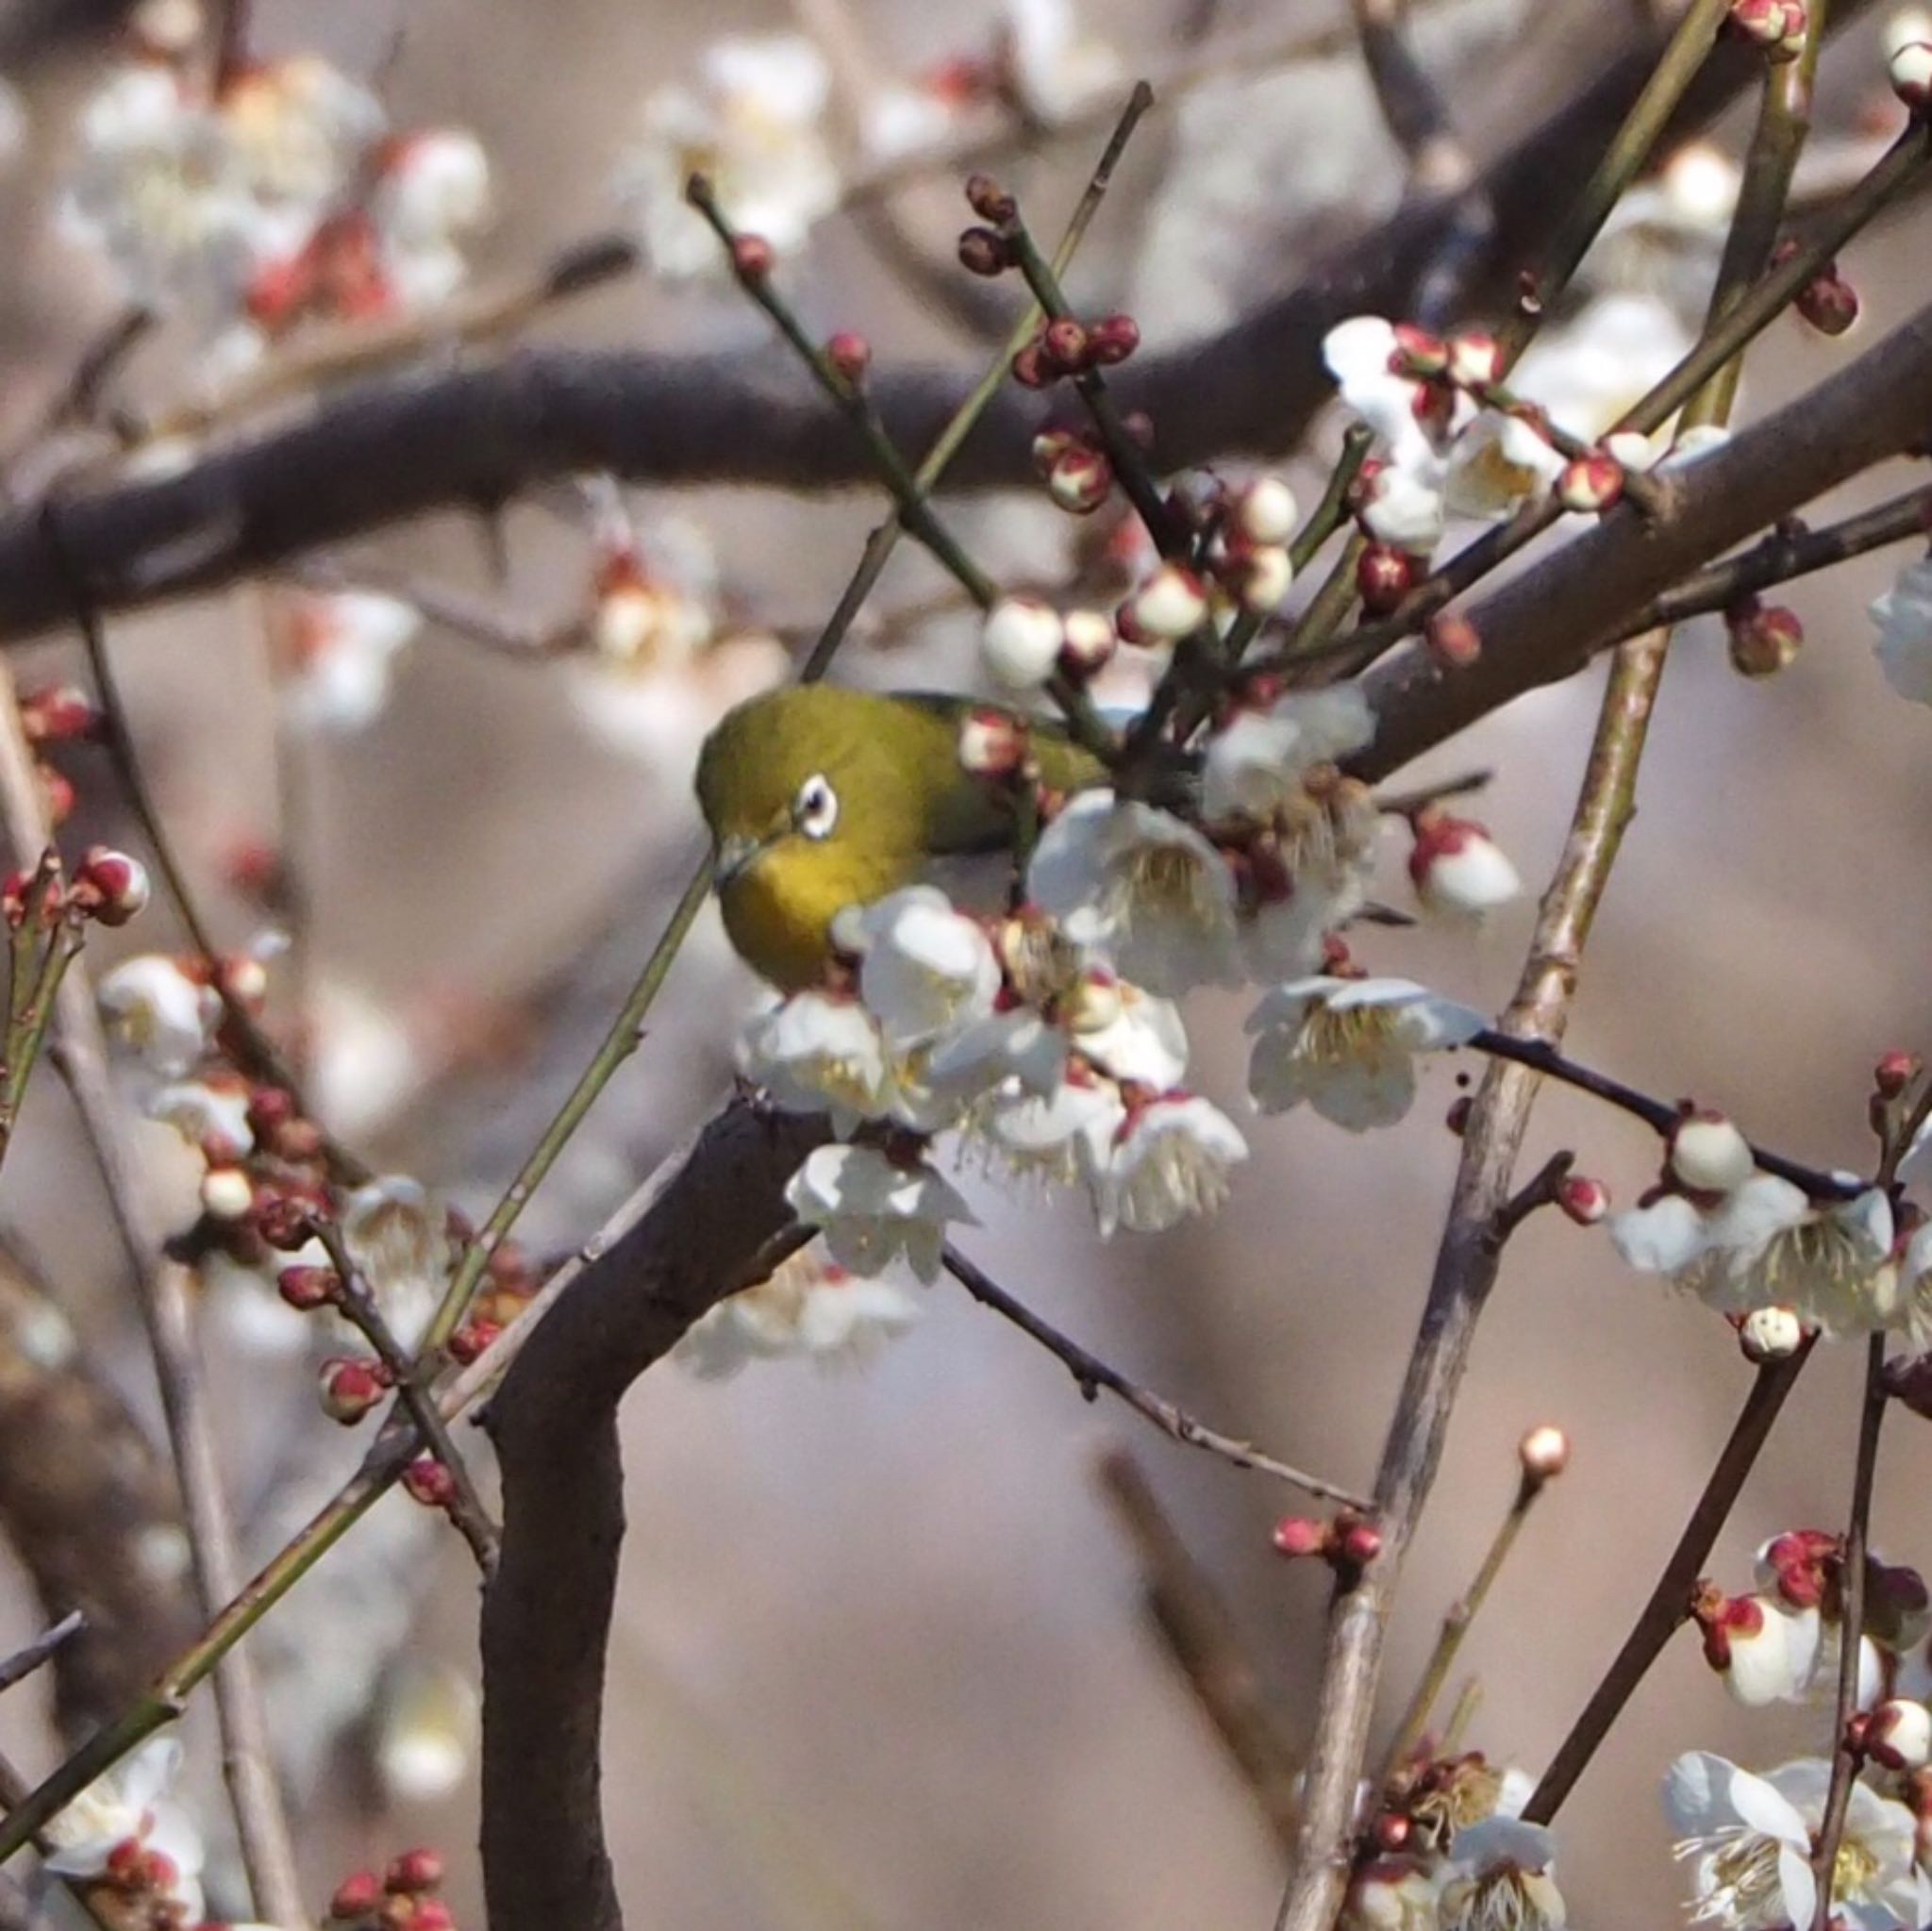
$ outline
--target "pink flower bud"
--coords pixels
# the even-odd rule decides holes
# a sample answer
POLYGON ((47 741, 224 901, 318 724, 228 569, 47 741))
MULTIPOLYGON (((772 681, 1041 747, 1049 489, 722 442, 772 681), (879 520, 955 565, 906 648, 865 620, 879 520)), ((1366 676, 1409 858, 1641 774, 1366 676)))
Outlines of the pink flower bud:
POLYGON ((1135 628, 1149 640, 1172 643, 1189 635, 1205 621, 1208 613, 1208 598, 1200 579, 1190 568, 1169 562, 1159 567, 1137 591, 1129 602, 1135 628))
POLYGON ((763 237, 754 234, 741 234, 734 239, 731 249, 733 267, 738 275, 749 282, 762 281, 769 275, 774 261, 774 252, 770 242, 763 237))
POLYGON ((826 342, 824 352, 828 362, 848 383, 857 386, 863 378, 871 360, 870 344, 863 335, 852 330, 841 330, 831 336, 826 342))
POLYGON ((311 1265, 293 1265, 282 1269, 277 1275, 277 1289, 281 1298, 291 1307, 302 1311, 310 1311, 336 1302, 341 1292, 341 1281, 333 1267, 311 1265))
POLYGON ((1299 507, 1291 487, 1280 476, 1270 474, 1256 478, 1239 492, 1234 505, 1233 523, 1241 535, 1255 544, 1286 544, 1300 524, 1299 507))
POLYGON ((359 1421, 385 1397, 391 1380, 379 1362, 372 1359, 336 1358, 324 1364, 320 1375, 323 1409, 330 1418, 346 1425, 359 1421))
POLYGON ((1007 270, 1010 263, 1010 255, 1003 239, 989 228, 975 226, 965 229, 958 240, 958 259, 970 274, 986 278, 996 277, 1007 270))
POLYGON ((1866 1753, 1885 1769, 1897 1773, 1920 1770, 1932 1761, 1932 1713, 1923 1702, 1900 1698, 1882 1703, 1865 1721, 1863 1739, 1866 1753))
POLYGON ((381 1880, 374 1871, 358 1871, 339 1885, 330 1901, 329 1917, 343 1921, 352 1921, 369 1914, 380 1904, 383 1894, 381 1880))
POLYGON ((1056 318, 1047 325, 1040 340, 1045 367, 1056 374, 1071 375, 1082 372, 1090 363, 1090 342, 1087 330, 1079 321, 1070 316, 1056 318))
POLYGON ((1108 498, 1115 479, 1112 465, 1105 455, 1081 443, 1067 448, 1053 464, 1047 477, 1048 491, 1057 506, 1074 515, 1088 515, 1100 508, 1108 498))
POLYGON ((247 1173, 238 1166, 210 1167, 201 1181, 200 1197, 203 1209, 211 1219, 229 1224, 238 1223, 248 1218, 255 1204, 254 1189, 247 1173))
POLYGON ((1056 465, 1070 449, 1091 447, 1079 434, 1063 426, 1049 426, 1035 434, 1030 449, 1031 460, 1036 474, 1043 483, 1049 479, 1056 465))
POLYGON ((1559 475, 1555 489, 1557 498, 1564 508, 1574 512, 1599 513, 1611 508, 1624 495, 1625 471, 1616 458, 1604 452, 1595 452, 1569 462, 1559 475))
POLYGON ((1328 1524, 1312 1518, 1290 1516, 1280 1520, 1274 1530, 1272 1539, 1274 1549, 1284 1556, 1296 1559, 1326 1553, 1331 1540, 1328 1524))
POLYGON ((1747 1140, 1729 1119, 1714 1110, 1690 1111, 1679 1121, 1670 1139, 1669 1165, 1672 1174, 1687 1189, 1705 1194, 1728 1194, 1749 1178, 1756 1166, 1747 1140))
POLYGON ((446 1873, 445 1860, 432 1848, 417 1847, 399 1855, 388 1867, 383 1879, 383 1888, 391 1893, 420 1893, 435 1889, 443 1883, 446 1873))
POLYGON ((1104 317, 1094 324, 1089 333, 1088 349, 1092 363, 1101 366, 1113 366, 1124 361, 1135 353, 1141 343, 1141 332, 1133 318, 1122 312, 1104 317))
POLYGON ((408 1923, 408 1931, 455 1931, 455 1920, 447 1905, 439 1898, 417 1897, 410 1900, 411 1907, 408 1923))
POLYGON ((1448 345, 1447 373, 1453 382, 1463 388, 1486 389, 1500 379, 1504 369, 1503 350, 1493 336, 1479 332, 1471 332, 1452 338, 1448 345))
POLYGON ((1847 333, 1857 322, 1861 307, 1857 289, 1832 268, 1805 285, 1794 300, 1794 308, 1803 320, 1823 334, 1834 338, 1847 333))
POLYGON ((1058 372, 1047 363, 1041 344, 1037 340, 1018 350, 1011 358, 1009 371, 1014 380, 1023 387, 1033 390, 1043 389, 1054 380, 1058 372))
POLYGON ((1481 654, 1480 635, 1469 618, 1457 611, 1439 611, 1430 617, 1424 626, 1424 636, 1425 647, 1434 660, 1444 669, 1454 671, 1467 668, 1477 660, 1481 654))
POLYGON ((1372 615, 1385 615, 1397 608, 1414 585, 1418 564, 1409 554, 1386 543, 1371 542, 1361 552, 1356 570, 1357 588, 1365 610, 1372 615))
POLYGON ((970 709, 962 719, 958 744, 958 758, 962 770, 977 777, 1005 780, 1016 775, 1023 766, 1028 752, 1028 734, 1024 721, 1008 712, 987 707, 970 709))
POLYGON ((1889 76, 1894 94, 1916 115, 1924 113, 1932 102, 1932 42, 1913 42, 1902 45, 1893 52, 1889 62, 1889 76))
POLYGON ((1452 918, 1479 918, 1519 897, 1523 883, 1513 864, 1480 824, 1450 815, 1436 806, 1418 812, 1412 822, 1414 842, 1408 859, 1409 874, 1419 898, 1427 910, 1452 918))
POLYGON ((963 191, 968 204, 982 220, 997 225, 1013 221, 1019 212, 1016 198, 1002 188, 993 177, 980 171, 969 176, 963 191))
POLYGON ((146 907, 152 891, 147 869, 133 857, 100 845, 88 850, 75 874, 71 896, 75 907, 105 926, 117 927, 125 924, 146 907))
POLYGON ((1063 640, 1058 660, 1060 670, 1076 681, 1083 681, 1096 674, 1111 660, 1119 641, 1110 619, 1101 611, 1084 608, 1068 611, 1062 620, 1063 640))
POLYGON ((29 742, 38 747, 52 742, 85 739, 96 736, 103 721, 100 713, 87 694, 76 686, 65 684, 44 687, 23 696, 20 704, 22 725, 29 742))
POLYGON ((402 1485, 413 1500, 425 1507, 446 1509, 456 1501, 456 1485, 453 1475, 444 1464, 433 1456, 424 1456, 411 1462, 401 1475, 402 1485))
POLYGON ((1882 1056, 1874 1069, 1874 1079, 1875 1090, 1887 1100, 1899 1098, 1923 1069, 1919 1057, 1904 1049, 1895 1049, 1882 1056))
POLYGON ((1376 1559, 1382 1552, 1384 1540, 1380 1529, 1369 1522, 1354 1521, 1343 1529, 1335 1552, 1337 1567, 1358 1571, 1376 1559))
POLYGON ((1805 641, 1803 626, 1795 612, 1785 607, 1764 604, 1755 596, 1740 600, 1726 612, 1727 646, 1731 665, 1740 674, 1753 678, 1768 677, 1786 668, 1798 655, 1805 641))
POLYGON ((982 659, 992 680, 1006 690, 1023 692, 1040 688, 1053 674, 1065 635, 1059 614, 1037 598, 1020 596, 1002 599, 986 614, 980 639, 982 659))
POLYGON ((1606 1217, 1611 1203, 1609 1190, 1604 1182, 1592 1177, 1572 1174, 1559 1183, 1556 1201, 1563 1213, 1579 1226, 1596 1225, 1606 1217))
POLYGON ((1565 1431, 1552 1423, 1531 1428, 1523 1436, 1518 1445, 1519 1461, 1524 1475, 1540 1482, 1551 1480, 1564 1472, 1570 1459, 1571 1444, 1565 1431))
POLYGON ((1805 1326, 1796 1313, 1787 1307, 1766 1307, 1753 1310, 1741 1318, 1738 1331, 1740 1349, 1746 1359, 1757 1365, 1785 1359, 1795 1354, 1804 1341, 1805 1326))
POLYGON ((485 1319, 474 1319, 459 1327, 451 1335, 447 1344, 447 1351, 453 1360, 461 1365, 469 1365, 487 1352, 503 1331, 502 1323, 485 1319))
POLYGON ((1800 1609, 1820 1607, 1836 1594, 1842 1564, 1842 1542, 1835 1533, 1820 1530, 1789 1531, 1771 1540, 1759 1552, 1756 1564, 1759 1580, 1790 1606, 1800 1609))
POLYGON ((1806 25, 1805 9, 1798 0, 1733 0, 1728 18, 1732 31, 1764 50, 1770 59, 1780 60, 1795 58, 1802 51, 1806 25))

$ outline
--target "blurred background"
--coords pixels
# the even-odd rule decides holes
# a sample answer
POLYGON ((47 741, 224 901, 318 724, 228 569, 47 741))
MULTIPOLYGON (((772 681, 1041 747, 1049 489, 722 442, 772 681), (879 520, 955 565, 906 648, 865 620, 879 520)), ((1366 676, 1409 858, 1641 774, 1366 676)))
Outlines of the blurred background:
MULTIPOLYGON (((1109 1445, 1126 1446, 1221 1594, 1286 1737, 1305 1742, 1327 1572, 1273 1556, 1269 1529, 1303 1500, 1083 1402, 1063 1370, 948 1285, 917 1293, 920 1320, 864 1364, 757 1360, 725 1381, 655 1370, 626 1407, 629 1535, 608 1697, 605 1804, 632 1923, 788 1930, 1269 1923, 1284 1875, 1281 1844, 1144 1613, 1139 1559, 1095 1476, 1109 1445)), ((253 585, 110 625, 147 768, 223 941, 240 945, 269 921, 247 856, 275 846, 299 884, 304 1024, 325 1109, 355 1141, 474 1214, 486 1210, 588 1056, 669 909, 699 835, 686 779, 713 692, 637 730, 595 661, 491 646, 434 621, 395 661, 387 704, 358 731, 291 730, 264 652, 265 587, 253 585)), ((1714 623, 1681 633, 1665 684, 1633 829, 1591 948, 1571 1048, 1645 1090, 1725 1107, 1759 1140, 1821 1165, 1866 1165, 1868 1069, 1885 1048, 1927 1046, 1932 724, 1884 686, 1864 611, 1907 554, 1890 551, 1793 590, 1810 644, 1776 679, 1740 680, 1714 623)), ((1015 1200, 972 1176, 975 1259, 1063 1328, 1208 1422, 1365 1489, 1421 1306, 1457 1148, 1442 1124, 1459 1069, 1438 1061, 1407 1123, 1361 1142, 1306 1118, 1248 1120, 1238 1006, 1191 1006, 1200 1086, 1241 1116, 1255 1154, 1218 1220, 1160 1240, 1099 1242, 1074 1205, 1015 1200)), ((1717 1318, 1620 1267, 1607 1241, 1544 1214, 1511 1245, 1404 1590, 1390 1653, 1385 1731, 1514 1490, 1518 1436, 1555 1421, 1575 1450, 1463 1652, 1482 1696, 1467 1740, 1497 1760, 1540 1769, 1620 1642, 1701 1485, 1752 1375, 1717 1318)), ((1155 348, 1218 327, 1397 202, 1402 174, 1352 54, 1263 63, 1250 51, 1343 19, 1315 0, 1083 0, 1077 25, 1126 77, 1236 48, 1231 72, 1175 91, 1143 131, 1072 279, 1082 303, 1130 308, 1155 348)), ((610 186, 649 94, 698 73, 717 38, 825 28, 816 8, 342 2, 258 8, 258 49, 314 48, 378 89, 396 124, 467 126, 489 151, 495 218, 469 252, 478 284, 519 275, 620 218, 610 186)), ((296 1791, 304 1876, 318 1906, 344 1870, 422 1839, 451 1849, 458 1921, 482 1922, 469 1852, 475 1582, 463 1548, 437 1518, 393 1496, 255 1639, 296 1791)), ((1665 1656, 1560 1819, 1560 1881, 1576 1918, 1663 1922, 1685 1894, 1657 1796, 1671 1756, 1702 1746, 1762 1769, 1825 1741, 1826 1712, 1735 1710, 1686 1635, 1665 1656)), ((117 54, 98 22, 17 60, 26 132, 1 189, 11 274, 0 287, 0 436, 25 435, 120 298, 49 220, 82 107, 117 54)), ((707 918, 627 1067, 524 1223, 540 1256, 577 1242, 720 1097, 755 987, 707 918)), ((316 1414, 306 1333, 259 1284, 211 1278, 202 1309, 249 1563, 264 1558, 353 1465, 358 1442, 316 1414)), ((708 538, 725 628, 808 639, 854 564, 877 501, 723 489, 625 496, 646 550, 708 538)), ((155 1405, 115 1249, 58 1081, 40 1082, 0 1199, 9 1237, 141 1423, 155 1405)), ((1417 37, 1476 153, 1492 153, 1575 91, 1643 11, 1548 0, 1418 0, 1417 37)), ((444 585, 532 630, 582 615, 594 565, 583 499, 553 491, 496 520, 441 515, 332 558, 354 581, 444 585)), ((1557 856, 1595 708, 1595 674, 1514 706, 1413 775, 1493 767, 1480 811, 1534 887, 1557 856)), ((788 284, 815 326, 862 328, 879 360, 978 365, 988 342, 929 299, 871 222, 834 212, 817 226, 788 284)), ((1840 1525, 1848 1502, 1858 1360, 1827 1352, 1807 1372, 1720 1548, 1719 1581, 1744 1589, 1753 1546, 1782 1528, 1840 1525)), ((1912 208, 1869 234, 1843 262, 1866 312, 1848 342, 1776 326, 1750 362, 1746 417, 1822 376, 1921 300, 1926 211, 1912 208)), ((539 320, 544 340, 669 348, 761 347, 765 325, 717 284, 635 275, 539 320)), ((998 44, 993 8, 853 1, 844 21, 878 85, 907 87, 998 44)), ((1362 957, 1490 1008, 1508 998, 1534 907, 1526 901, 1469 934, 1371 932, 1362 957)), ((1082 569, 1071 524, 1032 493, 962 503, 953 519, 981 558, 1011 578, 1061 585, 1082 569)), ((972 685, 974 628, 944 612, 855 640, 840 674, 876 685, 972 685)), ((1631 1122, 1555 1092, 1541 1103, 1527 1159, 1567 1145, 1627 1204, 1653 1175, 1657 1148, 1631 1122)), ((1931 1560, 1915 1498, 1932 1465, 1908 1418, 1888 1433, 1874 1535, 1892 1560, 1931 1560)), ((1054 228, 1099 144, 1092 129, 1019 139, 1001 173, 1054 228)), ((1826 52, 1819 142, 1857 145, 1882 68, 1872 21, 1826 52)), ((151 415, 193 388, 192 358, 162 330, 121 372, 119 399, 151 415)), ((962 213, 943 175, 883 203, 911 243, 943 268, 962 213)), ((36 1684, 0 1710, 0 1740, 30 1774, 58 1757, 36 1684)), ((78 835, 129 837, 104 765, 80 759, 78 835)), ((880 614, 944 602, 944 579, 906 553, 874 597, 880 614)), ((163 1127, 142 1127, 186 1220, 198 1169, 163 1127)), ((0 1613, 0 1648, 43 1620, 18 1570, 0 1613)), ((71 638, 17 654, 25 681, 74 670, 71 638)), ((159 908, 122 938, 130 952, 175 941, 159 908)), ((1311 501, 1335 426, 1289 470, 1311 501)), ((1661 244, 1693 276, 1709 234, 1661 244)), ((1712 138, 1735 157, 1747 122, 1735 115, 1712 138)), ((1387 896, 1407 903, 1392 841, 1387 896)))

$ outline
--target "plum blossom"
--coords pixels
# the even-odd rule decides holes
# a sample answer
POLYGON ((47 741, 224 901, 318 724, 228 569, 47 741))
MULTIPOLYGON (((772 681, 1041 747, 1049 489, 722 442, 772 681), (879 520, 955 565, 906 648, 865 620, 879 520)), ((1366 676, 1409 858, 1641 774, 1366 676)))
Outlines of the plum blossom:
POLYGON ((1211 823, 1238 817, 1266 822, 1301 789, 1305 777, 1317 765, 1333 762, 1365 747, 1373 740, 1375 720, 1359 685, 1351 681, 1324 690, 1286 693, 1262 709, 1242 707, 1208 740, 1202 778, 1202 812, 1211 823))
POLYGON ((179 1739, 158 1736, 86 1788, 45 1824, 45 1834, 54 1850, 42 1866, 51 1874, 83 1880, 101 1878, 129 1857, 129 1846, 144 1859, 141 1873, 151 1889, 182 1906, 189 1923, 201 1919, 203 1907, 199 1875, 205 1861, 204 1844, 191 1813, 169 1794, 184 1759, 179 1739))
POLYGON ((191 1145, 204 1150, 211 1160, 233 1161, 245 1157, 254 1148, 255 1139, 249 1117, 250 1107, 247 1084, 238 1077, 219 1074, 203 1078, 167 1082, 146 1097, 142 1109, 148 1118, 174 1126, 191 1145))
POLYGON ((1488 1024, 1484 1015, 1405 979, 1351 979, 1317 975, 1280 985, 1264 995, 1248 1019, 1246 1030, 1257 1036, 1251 1058, 1249 1088, 1260 1110, 1279 1113, 1305 1102, 1324 1118, 1356 1133, 1395 1124, 1408 1113, 1417 1092, 1416 1055, 1463 1044, 1488 1024))
POLYGON ((798 35, 724 36, 708 44, 695 85, 675 84, 656 90, 643 104, 637 138, 619 163, 617 195, 638 227, 649 266, 667 279, 687 279, 725 271, 725 257, 709 226, 686 200, 686 184, 693 173, 708 175, 722 208, 737 229, 760 236, 781 256, 800 248, 814 224, 836 207, 840 181, 823 127, 830 89, 830 73, 812 43, 798 35))
POLYGON ((1555 1858, 1555 1837, 1547 1828, 1499 1814, 1468 1825, 1457 1832, 1441 1877, 1437 1920, 1441 1931, 1560 1931, 1566 1922, 1566 1905, 1550 1873, 1555 1858))
POLYGON ((1899 695, 1918 703, 1932 704, 1932 557, 1923 557, 1904 567, 1891 589, 1874 601, 1869 611, 1879 632, 1875 651, 1885 679, 1899 695))
POLYGON ((891 1281, 858 1276, 808 1247, 782 1263, 767 1280, 728 1297, 700 1319, 678 1342, 673 1357, 701 1380, 729 1379, 750 1361, 804 1356, 825 1367, 862 1363, 918 1323, 921 1308, 913 1299, 891 1281))
POLYGON ((1107 1238, 1122 1227, 1138 1232, 1165 1232, 1190 1216, 1214 1212, 1227 1196, 1229 1169, 1247 1158, 1248 1145, 1232 1123, 1207 1100, 1175 1090, 1131 1107, 1108 1136, 1091 1130, 1082 1144, 1099 1230, 1107 1238))
POLYGON ((96 999, 110 1042, 126 1060, 144 1074, 164 1080, 177 1080, 188 1074, 211 1046, 224 1010, 219 993, 202 978, 190 974, 178 959, 148 953, 124 960, 103 974, 96 988, 96 999))
POLYGON ((1080 793, 1045 827, 1026 872, 1028 897, 1058 920, 1070 941, 1105 951, 1125 977, 1157 992, 1178 992, 1202 983, 1231 983, 1238 975, 1235 958, 1235 891, 1223 857, 1202 834, 1166 811, 1099 788, 1080 793))
POLYGON ((1006 0, 1004 40, 1009 79, 1018 101, 1028 115, 1049 125, 1066 119, 1121 83, 1124 72, 1120 57, 1108 43, 1083 33, 1072 0, 1006 0))
POLYGON ((1728 1598, 1712 1589, 1695 1604, 1694 1613, 1703 1634, 1706 1659, 1723 1676, 1726 1690, 1739 1704, 1748 1707, 1809 1701, 1823 1679, 1836 1685, 1835 1657, 1828 1671, 1823 1665, 1823 1619, 1817 1606, 1791 1606, 1770 1591, 1728 1598))
POLYGON ((1128 1107, 1118 1083, 1108 1078, 1088 1074, 1076 1065, 1069 1067, 1066 1077, 1049 1092, 1036 1093, 1018 1086, 992 1098, 975 1118, 975 1127, 985 1151, 999 1157, 1013 1176, 1068 1187, 1096 1168, 1096 1153, 1111 1150, 1115 1135, 1127 1120, 1128 1107))
POLYGON ((1365 904, 1374 861, 1381 820, 1366 785, 1318 765, 1276 811, 1268 828, 1248 844, 1238 939, 1246 976, 1262 983, 1307 975, 1321 964, 1327 936, 1341 929, 1365 904))
MULTIPOLYGON (((1711 1753, 1692 1752, 1677 1757, 1666 1779, 1664 1798, 1679 1857, 1695 1860, 1693 1922, 1721 1923, 1729 1931, 1772 1931, 1778 1925, 1808 1925, 1815 1916, 1817 1893, 1810 1863, 1813 1835, 1821 1823, 1831 1774, 1830 1763, 1812 1757, 1790 1762, 1759 1777, 1711 1753)), ((1860 1783, 1854 1783, 1834 1873, 1833 1905, 1857 1931, 1911 1931, 1932 1916, 1932 1887, 1913 1863, 1915 1825, 1910 1810, 1860 1783)))
POLYGON ((413 606, 382 593, 354 591, 317 592, 297 591, 276 600, 273 636, 284 671, 280 698, 290 722, 298 729, 318 734, 354 734, 373 724, 385 708, 390 696, 394 659, 421 630, 423 618, 413 606))
POLYGON ((890 1110, 894 1092, 891 1059, 877 1020, 855 997, 807 990, 793 994, 748 1022, 740 1039, 739 1062, 742 1074, 765 1090, 779 1107, 797 1111, 830 1111, 835 1132, 848 1135, 860 1121, 883 1117, 890 1110))
POLYGON ((912 886, 854 911, 856 916, 841 919, 838 935, 841 944, 861 957, 859 992, 891 1047, 901 1051, 928 1042, 991 1013, 1002 973, 990 938, 978 922, 956 911, 943 892, 930 886, 912 886))
POLYGON ((407 1347, 414 1346, 427 1324, 441 1295, 450 1267, 449 1247, 442 1212, 421 1183, 405 1174, 380 1176, 353 1190, 342 1202, 340 1229, 348 1255, 376 1298, 398 1340, 407 1347))
POLYGON ((937 1278, 948 1224, 977 1224, 965 1201, 949 1182, 923 1163, 901 1164, 870 1146, 828 1145, 814 1149, 788 1185, 785 1198, 802 1223, 822 1228, 831 1260, 856 1274, 872 1278, 902 1257, 919 1279, 929 1285, 937 1278))

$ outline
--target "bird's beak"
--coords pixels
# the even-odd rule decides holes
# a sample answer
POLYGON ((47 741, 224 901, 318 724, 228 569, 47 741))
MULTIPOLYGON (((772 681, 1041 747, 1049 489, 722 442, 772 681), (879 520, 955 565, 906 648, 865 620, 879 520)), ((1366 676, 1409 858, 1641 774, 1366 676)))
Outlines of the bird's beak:
POLYGON ((719 840, 713 858, 713 883, 720 888, 729 885, 754 865, 769 847, 771 841, 738 833, 719 840))

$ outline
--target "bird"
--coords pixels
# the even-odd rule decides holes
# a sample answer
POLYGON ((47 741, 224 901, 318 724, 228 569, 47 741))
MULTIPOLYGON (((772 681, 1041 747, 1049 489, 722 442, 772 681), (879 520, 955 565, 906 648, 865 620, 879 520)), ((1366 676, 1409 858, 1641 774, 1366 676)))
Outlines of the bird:
POLYGON ((696 793, 713 840, 713 878, 727 935, 741 958, 780 990, 794 991, 821 983, 836 956, 832 923, 846 907, 869 904, 918 880, 943 857, 996 850, 1010 841, 1013 823, 1008 789, 962 768, 959 731, 969 715, 991 712, 1026 725, 1030 756, 1043 788, 1069 792, 1106 781, 1105 768, 1051 723, 956 695, 928 692, 882 693, 816 683, 764 692, 736 707, 718 722, 700 749, 696 793))

